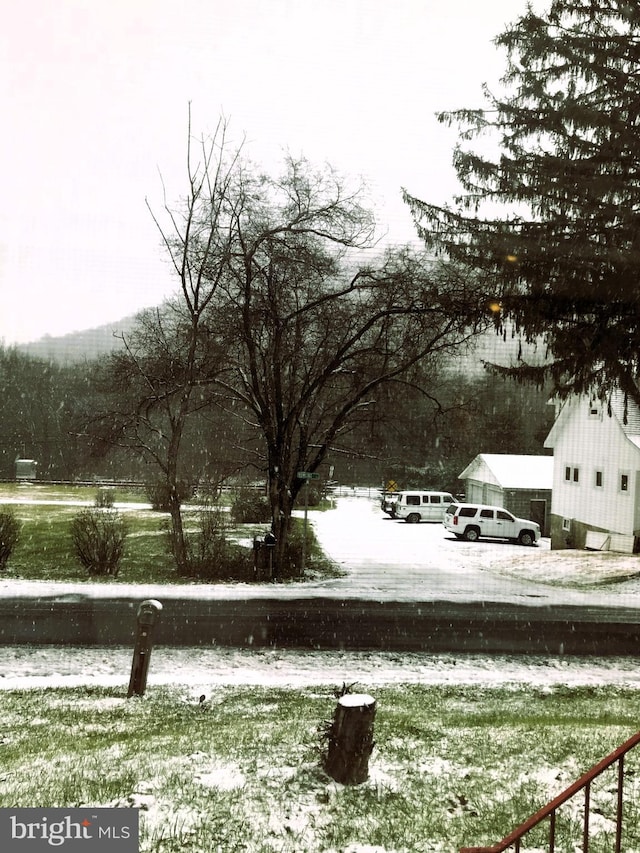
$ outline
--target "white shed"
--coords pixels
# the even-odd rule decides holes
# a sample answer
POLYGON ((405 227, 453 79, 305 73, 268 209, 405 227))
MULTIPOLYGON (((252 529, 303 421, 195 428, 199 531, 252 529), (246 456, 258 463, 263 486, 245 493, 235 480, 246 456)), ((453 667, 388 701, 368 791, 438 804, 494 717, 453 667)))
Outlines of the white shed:
POLYGON ((35 480, 37 476, 37 467, 38 463, 34 460, 30 459, 18 458, 15 463, 16 467, 16 480, 21 481, 28 481, 35 480))
POLYGON ((524 455, 514 454, 483 454, 478 455, 459 475, 459 479, 464 480, 465 500, 471 503, 480 503, 504 507, 519 517, 529 518, 538 522, 544 535, 548 535, 553 479, 553 456, 524 455))

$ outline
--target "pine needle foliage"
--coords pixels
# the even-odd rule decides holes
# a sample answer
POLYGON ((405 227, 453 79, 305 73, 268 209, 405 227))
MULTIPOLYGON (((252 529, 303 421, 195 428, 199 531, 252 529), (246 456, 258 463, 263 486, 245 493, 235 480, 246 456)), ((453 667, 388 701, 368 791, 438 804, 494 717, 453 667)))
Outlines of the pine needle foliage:
POLYGON ((439 121, 459 128, 460 136, 453 160, 462 190, 449 206, 436 206, 404 192, 420 234, 431 249, 470 268, 496 274, 495 324, 504 335, 509 329, 530 341, 542 338, 547 346, 543 362, 506 371, 522 379, 541 383, 552 378, 559 394, 592 392, 605 399, 615 386, 640 401, 637 385, 640 360, 640 5, 622 0, 553 0, 545 13, 535 13, 531 8, 496 38, 495 44, 507 51, 507 63, 500 95, 484 87, 486 107, 439 114, 439 121))

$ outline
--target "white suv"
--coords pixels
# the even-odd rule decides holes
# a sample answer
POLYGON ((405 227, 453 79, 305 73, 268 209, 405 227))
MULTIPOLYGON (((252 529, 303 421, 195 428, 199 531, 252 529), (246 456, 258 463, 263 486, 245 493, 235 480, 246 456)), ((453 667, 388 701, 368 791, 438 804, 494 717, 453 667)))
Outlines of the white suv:
POLYGON ((533 545, 539 540, 541 533, 539 524, 533 521, 517 518, 505 509, 496 506, 469 504, 452 504, 446 511, 443 523, 446 529, 455 534, 458 538, 473 542, 482 537, 514 540, 523 545, 533 545))

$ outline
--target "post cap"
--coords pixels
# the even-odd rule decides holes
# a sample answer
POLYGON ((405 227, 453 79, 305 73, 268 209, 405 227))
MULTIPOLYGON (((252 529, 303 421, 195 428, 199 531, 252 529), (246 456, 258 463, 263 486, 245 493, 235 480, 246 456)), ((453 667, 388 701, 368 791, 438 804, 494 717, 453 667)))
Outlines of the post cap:
POLYGON ((153 625, 162 610, 162 604, 158 601, 154 599, 147 599, 140 603, 137 614, 138 621, 142 624, 153 625))

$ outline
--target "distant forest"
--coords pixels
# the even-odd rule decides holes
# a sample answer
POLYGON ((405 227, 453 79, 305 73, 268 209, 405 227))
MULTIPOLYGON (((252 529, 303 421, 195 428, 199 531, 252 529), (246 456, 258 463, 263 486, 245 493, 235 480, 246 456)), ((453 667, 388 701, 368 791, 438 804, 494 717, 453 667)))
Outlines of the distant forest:
MULTIPOLYGON (((444 366, 426 390, 403 383, 380 390, 366 417, 355 423, 347 439, 330 453, 323 476, 343 484, 378 486, 393 478, 401 487, 420 486, 459 491, 458 473, 480 452, 540 454, 554 414, 547 389, 518 384, 488 373, 481 364, 481 357, 491 359, 500 348, 490 335, 481 342, 481 347, 444 366)), ((4 406, 0 409, 0 479, 14 479, 17 457, 37 460, 39 478, 70 481, 98 479, 152 481, 157 475, 143 459, 123 450, 105 448, 86 434, 86 423, 98 403, 97 368, 105 356, 123 343, 114 333, 127 333, 134 319, 130 317, 117 324, 18 347, 0 347, 0 389, 4 406)), ((264 477, 251 435, 240 436, 228 413, 211 410, 193 421, 183 464, 183 477, 188 481, 218 483, 226 479, 260 482, 264 477)))

